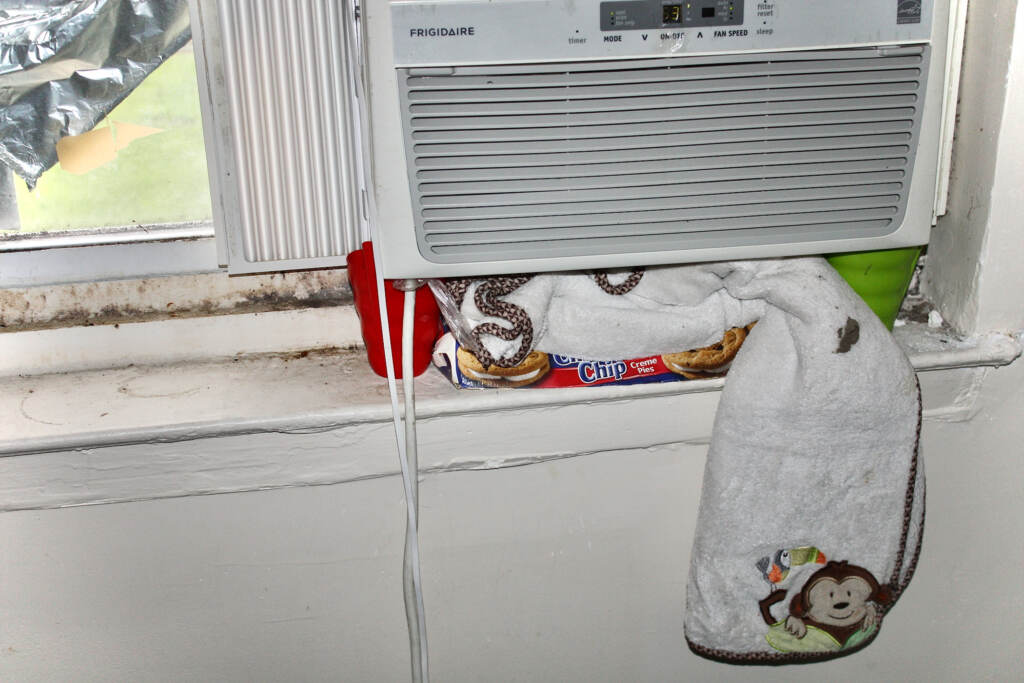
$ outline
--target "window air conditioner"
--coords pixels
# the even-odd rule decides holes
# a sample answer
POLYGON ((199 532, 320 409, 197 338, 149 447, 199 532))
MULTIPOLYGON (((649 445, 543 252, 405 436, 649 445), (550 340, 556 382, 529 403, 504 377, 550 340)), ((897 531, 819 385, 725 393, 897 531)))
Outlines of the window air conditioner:
POLYGON ((950 0, 498 0, 371 0, 363 3, 363 74, 368 101, 371 214, 376 220, 386 277, 448 276, 675 263, 876 249, 925 244, 934 218, 949 85, 950 0))

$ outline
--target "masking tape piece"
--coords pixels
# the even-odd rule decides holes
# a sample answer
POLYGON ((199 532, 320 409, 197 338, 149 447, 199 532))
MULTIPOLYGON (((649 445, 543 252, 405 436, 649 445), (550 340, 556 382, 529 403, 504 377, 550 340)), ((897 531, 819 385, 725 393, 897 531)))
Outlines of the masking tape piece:
POLYGON ((57 155, 62 169, 73 174, 84 174, 115 159, 118 151, 124 149, 135 140, 162 132, 162 129, 124 122, 111 121, 108 126, 97 128, 80 135, 64 137, 57 142, 57 155))
POLYGON ((94 129, 83 134, 61 138, 57 143, 56 148, 59 163, 62 169, 73 174, 83 174, 113 160, 116 156, 116 151, 113 130, 109 126, 94 129))

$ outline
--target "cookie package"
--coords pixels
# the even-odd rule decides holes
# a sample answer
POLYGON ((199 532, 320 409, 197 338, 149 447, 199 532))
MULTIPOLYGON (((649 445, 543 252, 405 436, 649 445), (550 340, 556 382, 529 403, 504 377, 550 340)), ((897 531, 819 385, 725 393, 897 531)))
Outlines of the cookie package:
POLYGON ((705 379, 724 376, 748 332, 746 328, 735 328, 725 332, 722 341, 704 348, 647 357, 618 360, 592 360, 534 351, 515 367, 483 366, 474 353, 460 344, 451 332, 444 333, 434 346, 433 362, 455 386, 463 388, 543 388, 652 383, 705 379))

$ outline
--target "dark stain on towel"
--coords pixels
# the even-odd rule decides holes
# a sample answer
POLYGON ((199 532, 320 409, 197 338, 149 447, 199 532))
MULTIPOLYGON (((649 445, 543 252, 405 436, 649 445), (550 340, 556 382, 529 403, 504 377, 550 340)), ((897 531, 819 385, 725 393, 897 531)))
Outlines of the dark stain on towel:
POLYGON ((839 342, 835 353, 846 353, 859 341, 859 322, 852 318, 848 317, 845 325, 837 330, 839 342))

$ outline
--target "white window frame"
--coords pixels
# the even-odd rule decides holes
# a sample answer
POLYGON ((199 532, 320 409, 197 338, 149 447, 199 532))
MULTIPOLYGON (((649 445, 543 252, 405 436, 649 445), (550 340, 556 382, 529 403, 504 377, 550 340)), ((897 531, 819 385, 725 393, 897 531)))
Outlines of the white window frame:
POLYGON ((0 289, 30 287, 122 279, 138 279, 157 276, 210 273, 223 270, 218 263, 216 240, 212 235, 212 222, 177 226, 152 226, 150 230, 140 229, 118 232, 107 232, 97 241, 96 231, 86 231, 82 234, 68 233, 35 237, 28 236, 5 243, 0 242, 0 289), (155 238, 153 232, 161 233, 155 238))
MULTIPOLYGON (((218 48, 222 40, 216 0, 189 0, 193 31, 193 44, 203 119, 204 137, 214 220, 198 223, 155 224, 129 228, 103 228, 44 233, 14 233, 0 237, 0 289, 15 289, 118 280, 140 280, 153 277, 234 273, 229 267, 231 248, 229 230, 238 213, 235 182, 225 182, 223 176, 235 178, 231 128, 222 110, 227 104, 227 93, 210 86, 217 76, 211 72, 220 63, 207 60, 207 44, 218 48), (215 110, 223 115, 215 121, 215 110)), ((276 272, 297 268, 308 269, 344 266, 343 255, 324 259, 307 258, 298 263, 274 261, 237 271, 241 273, 276 272)), ((358 240, 348 237, 349 248, 365 239, 365 216, 359 215, 358 240)), ((363 169, 356 163, 356 172, 363 169)), ((361 187, 361 175, 356 182, 361 187)))
MULTIPOLYGON (((225 270, 222 243, 213 220, 191 222, 146 224, 142 226, 110 227, 41 233, 0 233, 0 289, 5 289, 152 277, 213 273, 225 270)), ((205 154, 209 165, 212 147, 218 143, 203 114, 205 154)), ((205 84, 204 74, 199 73, 200 58, 195 54, 200 92, 205 84)), ((195 0, 189 0, 195 24, 195 0)), ((214 185, 209 186, 212 201, 216 200, 214 185)))

